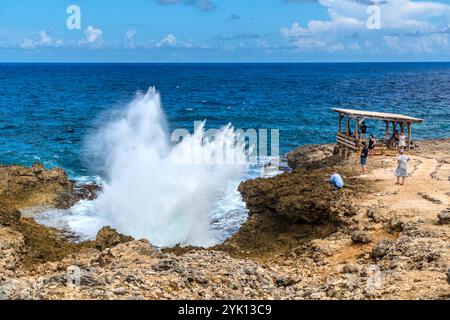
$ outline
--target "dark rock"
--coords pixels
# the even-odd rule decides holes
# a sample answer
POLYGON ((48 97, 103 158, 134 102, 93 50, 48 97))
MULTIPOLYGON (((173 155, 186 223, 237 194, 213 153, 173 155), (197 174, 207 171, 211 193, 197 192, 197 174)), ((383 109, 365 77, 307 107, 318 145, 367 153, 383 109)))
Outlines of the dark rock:
POLYGON ((347 263, 343 268, 343 273, 358 273, 360 270, 358 266, 358 265, 351 263, 347 263))
POLYGON ((442 204, 442 201, 438 199, 434 198, 431 196, 427 194, 422 192, 418 192, 417 195, 421 196, 422 198, 435 204, 442 204))
POLYGON ((372 236, 369 232, 361 230, 356 230, 358 231, 353 232, 351 236, 353 243, 359 244, 363 244, 368 243, 372 241, 372 236))
POLYGON ((293 278, 289 277, 278 277, 275 281, 276 286, 281 287, 286 287, 291 286, 297 283, 299 281, 295 281, 293 278))
POLYGON ((450 224, 450 208, 447 208, 438 214, 439 224, 444 225, 450 224))
POLYGON ((391 241, 387 240, 383 239, 385 240, 381 240, 373 247, 372 252, 372 257, 376 258, 380 258, 388 254, 393 244, 391 241))
POLYGON ((102 189, 100 185, 93 183, 89 183, 91 184, 76 185, 74 186, 73 191, 70 196, 65 205, 67 208, 71 207, 81 200, 92 200, 96 199, 98 195, 101 191, 102 189))
POLYGON ((176 269, 178 265, 178 262, 174 259, 170 259, 163 259, 153 266, 152 269, 159 272, 164 271, 168 271, 176 269))
POLYGON ((367 217, 369 217, 373 222, 378 223, 383 221, 384 220, 382 215, 379 214, 375 208, 370 208, 367 212, 367 217))
POLYGON ((202 272, 196 271, 189 271, 184 274, 184 277, 187 282, 190 283, 196 282, 196 283, 204 285, 208 283, 209 281, 209 280, 202 272))
POLYGON ((96 240, 93 242, 95 247, 99 250, 103 251, 107 248, 110 248, 119 244, 129 242, 134 240, 133 237, 124 235, 119 233, 114 229, 111 229, 113 228, 106 226, 108 227, 104 227, 97 233, 96 240))
POLYGON ((400 232, 404 231, 406 224, 402 221, 399 219, 394 217, 394 218, 389 219, 388 223, 387 224, 387 230, 391 233, 400 232))

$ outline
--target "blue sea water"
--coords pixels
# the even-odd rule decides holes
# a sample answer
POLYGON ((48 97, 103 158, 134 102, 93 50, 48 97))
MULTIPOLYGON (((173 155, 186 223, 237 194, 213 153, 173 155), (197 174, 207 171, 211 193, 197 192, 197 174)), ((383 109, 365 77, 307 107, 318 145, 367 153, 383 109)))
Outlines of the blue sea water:
MULTIPOLYGON (((131 101, 137 91, 145 91, 151 86, 155 86, 160 93, 170 129, 186 128, 192 131, 194 121, 207 119, 207 127, 220 127, 230 122, 237 128, 263 128, 280 130, 280 152, 284 153, 298 146, 306 144, 332 142, 337 125, 337 116, 331 111, 331 107, 344 107, 401 113, 425 119, 424 123, 413 128, 414 138, 425 138, 450 136, 450 63, 327 63, 323 64, 0 64, 0 163, 16 163, 29 165, 38 160, 49 166, 60 166, 67 170, 73 177, 91 174, 88 167, 82 160, 83 141, 88 132, 100 125, 100 115, 106 110, 119 107, 131 101)), ((383 126, 374 122, 373 126, 383 126)))
MULTIPOLYGON (((280 129, 280 150, 282 154, 304 144, 333 142, 337 126, 337 115, 331 111, 332 107, 352 108, 405 114, 424 119, 424 123, 413 127, 413 138, 450 137, 450 63, 318 63, 314 64, 0 64, 0 163, 30 165, 38 160, 49 167, 61 166, 75 179, 91 178, 97 174, 83 159, 86 135, 100 127, 103 121, 102 116, 106 111, 124 106, 131 101, 137 92, 145 92, 152 85, 160 92, 169 130, 184 128, 193 131, 195 121, 207 120, 206 128, 219 128, 231 122, 236 128, 280 129)), ((222 238, 234 232, 245 217, 241 212, 245 208, 235 193, 223 207, 220 212, 212 214, 225 232, 222 238), (233 214, 237 222, 230 226, 221 219, 226 214, 233 214)), ((368 121, 369 131, 377 132, 382 129, 382 123, 368 121)), ((64 215, 61 211, 50 216, 64 215)))

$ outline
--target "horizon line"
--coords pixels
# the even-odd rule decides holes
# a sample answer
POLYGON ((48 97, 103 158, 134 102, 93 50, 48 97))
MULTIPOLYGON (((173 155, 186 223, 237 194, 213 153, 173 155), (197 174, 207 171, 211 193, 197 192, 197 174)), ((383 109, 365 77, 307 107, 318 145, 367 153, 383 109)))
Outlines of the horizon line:
POLYGON ((151 62, 142 61, 138 62, 124 61, 0 61, 0 64, 309 64, 332 63, 336 64, 341 63, 343 64, 348 63, 450 63, 450 60, 428 60, 406 61, 393 61, 387 60, 385 61, 257 61, 253 62, 247 61, 213 61, 209 62, 205 61, 187 61, 179 62, 169 61, 165 62, 163 61, 151 62))

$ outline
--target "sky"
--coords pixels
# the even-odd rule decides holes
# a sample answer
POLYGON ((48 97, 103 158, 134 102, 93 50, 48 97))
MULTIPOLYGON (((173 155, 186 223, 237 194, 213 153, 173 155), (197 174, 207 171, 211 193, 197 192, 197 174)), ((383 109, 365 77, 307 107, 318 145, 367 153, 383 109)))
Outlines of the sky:
POLYGON ((0 2, 0 62, 272 62, 357 61, 450 61, 450 0, 423 1, 407 0, 128 0, 124 1, 86 0, 71 1, 67 0, 16 0, 0 2))

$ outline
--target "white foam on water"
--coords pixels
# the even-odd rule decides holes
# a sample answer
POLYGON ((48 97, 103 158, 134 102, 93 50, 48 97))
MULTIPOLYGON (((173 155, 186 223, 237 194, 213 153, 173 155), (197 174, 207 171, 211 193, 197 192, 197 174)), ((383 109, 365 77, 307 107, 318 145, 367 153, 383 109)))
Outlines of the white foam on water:
POLYGON ((161 107, 160 96, 154 89, 150 89, 147 94, 137 96, 127 107, 122 115, 104 126, 93 138, 89 148, 93 153, 101 156, 107 173, 106 181, 102 191, 95 203, 98 214, 112 226, 122 232, 137 238, 146 238, 158 246, 171 246, 179 243, 203 246, 215 244, 215 236, 210 224, 209 215, 218 199, 226 193, 230 181, 239 179, 246 170, 246 163, 226 163, 218 156, 224 148, 235 158, 243 157, 243 143, 237 141, 232 127, 228 126, 220 130, 214 140, 204 139, 203 126, 199 126, 193 134, 186 136, 178 145, 172 146, 165 129, 165 117, 161 107))
POLYGON ((56 209, 47 210, 37 215, 35 220, 39 223, 52 227, 75 233, 79 241, 81 241, 94 239, 97 233, 103 226, 107 225, 107 221, 102 218, 98 213, 95 206, 95 201, 86 200, 82 200, 69 209, 66 210, 56 209))
MULTIPOLYGON (((51 210, 40 215, 38 221, 44 224, 65 228, 76 233, 82 240, 93 239, 100 228, 107 225, 136 238, 146 238, 156 246, 191 245, 207 247, 221 242, 237 231, 246 218, 248 214, 237 188, 241 181, 259 176, 271 176, 274 172, 269 172, 258 164, 239 161, 232 163, 224 162, 220 156, 223 150, 227 151, 226 159, 246 159, 244 144, 237 138, 232 127, 227 126, 218 131, 213 140, 206 139, 202 125, 175 146, 171 144, 165 129, 165 118, 161 107, 159 94, 151 88, 147 94, 138 96, 113 120, 104 125, 89 141, 87 150, 101 163, 106 175, 104 182, 96 177, 97 182, 102 182, 103 190, 96 201, 83 200, 68 210, 51 210)), ((80 183, 92 180, 88 177, 80 177, 80 183)))

